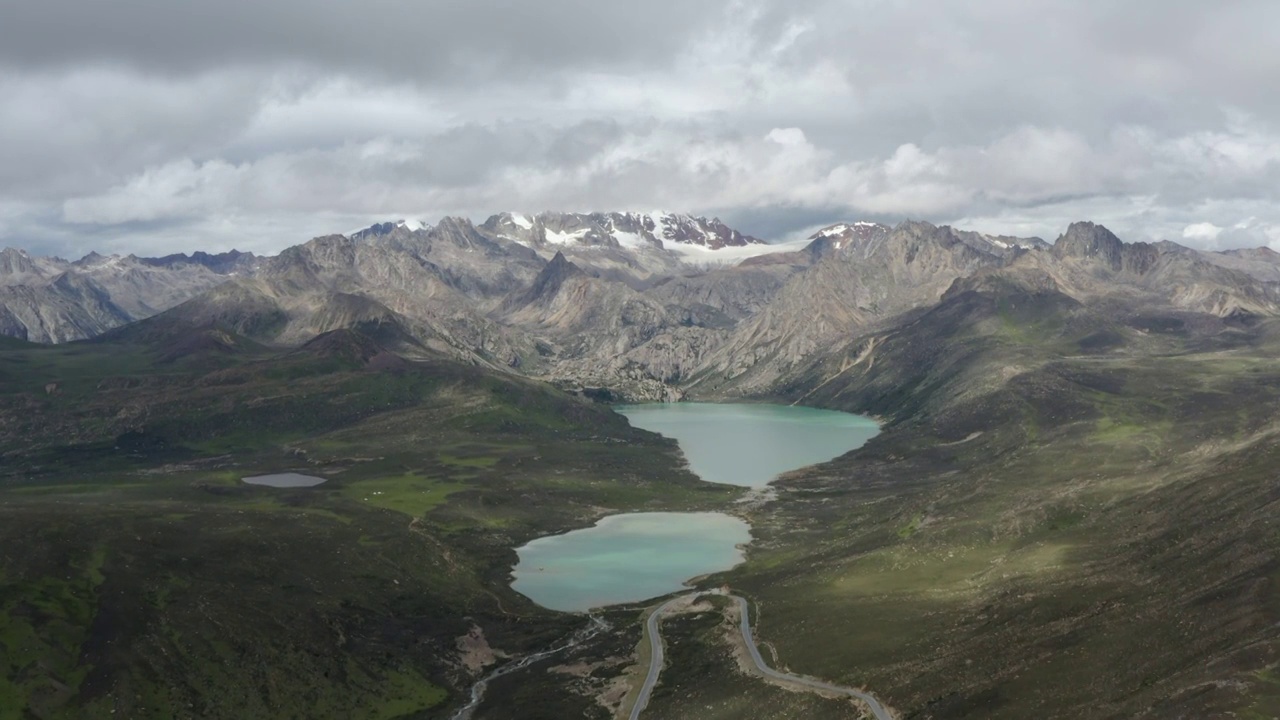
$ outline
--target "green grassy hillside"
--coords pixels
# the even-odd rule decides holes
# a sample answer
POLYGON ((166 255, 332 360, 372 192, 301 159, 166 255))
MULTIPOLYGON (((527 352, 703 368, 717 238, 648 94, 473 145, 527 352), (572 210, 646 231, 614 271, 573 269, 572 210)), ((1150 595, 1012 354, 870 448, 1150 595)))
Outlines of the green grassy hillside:
POLYGON ((721 578, 761 603, 760 632, 792 670, 874 689, 912 718, 1143 717, 1273 717, 1280 707, 1272 672, 1280 658, 1274 627, 1280 620, 1275 462, 1280 452, 1280 346, 1273 321, 1234 323, 1203 316, 1169 314, 1163 318, 1110 316, 1045 295, 1007 288, 956 295, 909 323, 854 343, 784 391, 815 405, 881 414, 888 430, 859 451, 784 479, 779 497, 754 518, 756 539, 747 564, 721 578))
POLYGON ((444 717, 457 705, 489 648, 510 654, 545 645, 580 627, 582 619, 543 611, 506 587, 514 547, 535 536, 588 524, 609 510, 719 507, 738 491, 700 483, 682 467, 673 442, 629 427, 621 417, 526 379, 442 360, 406 361, 359 332, 338 331, 291 352, 266 349, 224 330, 207 331, 51 347, 10 344, 0 349, 0 653, 0 718, 128 717, 133 718, 444 717), (240 477, 287 469, 330 478, 316 488, 276 489, 243 485, 240 477))

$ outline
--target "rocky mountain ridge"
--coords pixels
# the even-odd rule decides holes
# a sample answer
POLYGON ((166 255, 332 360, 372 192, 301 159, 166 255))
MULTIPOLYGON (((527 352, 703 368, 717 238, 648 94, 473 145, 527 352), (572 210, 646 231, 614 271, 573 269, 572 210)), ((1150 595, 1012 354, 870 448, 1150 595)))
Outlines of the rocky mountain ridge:
POLYGON ((347 327, 380 328, 411 352, 439 353, 539 377, 567 387, 606 387, 633 399, 668 397, 673 393, 768 392, 844 343, 907 319, 965 288, 1014 287, 1054 293, 1114 315, 1175 312, 1224 317, 1280 315, 1280 255, 1267 250, 1206 253, 1171 243, 1125 243, 1101 225, 1075 223, 1055 241, 986 235, 922 222, 904 222, 895 227, 867 222, 840 223, 817 231, 797 248, 766 244, 715 221, 686 215, 618 213, 520 215, 502 212, 480 224, 449 217, 435 225, 406 221, 382 223, 345 235, 324 236, 264 258, 242 253, 148 258, 90 255, 74 263, 6 249, 0 256, 0 333, 44 342, 86 338, 149 316, 148 331, 226 326, 255 341, 272 345, 297 346, 320 334, 347 327), (745 250, 759 255, 707 266, 689 258, 745 250), (695 257, 674 247, 697 248, 695 257))
POLYGON ((7 248, 0 252, 0 334, 41 342, 61 342, 92 337, 117 326, 155 315, 241 274, 252 274, 259 267, 260 259, 250 253, 231 252, 214 255, 198 252, 190 256, 179 254, 158 258, 113 255, 105 256, 93 252, 76 261, 34 256, 22 250, 7 248))
MULTIPOLYGON (((406 254, 434 277, 487 309, 514 288, 530 281, 557 252, 564 252, 594 275, 642 287, 656 279, 697 271, 687 258, 670 248, 695 248, 699 262, 713 259, 719 249, 757 246, 762 253, 770 249, 764 242, 731 229, 719 220, 674 213, 602 213, 580 214, 547 212, 536 215, 498 214, 479 226, 466 219, 445 217, 436 225, 404 220, 376 224, 341 237, 382 249, 387 257, 374 260, 368 252, 360 254, 366 267, 383 262, 394 276, 360 275, 364 281, 403 289, 407 277, 392 270, 406 254)), ((280 281, 292 275, 295 290, 310 282, 338 280, 336 275, 316 276, 322 265, 334 269, 357 258, 331 244, 302 251, 311 241, 269 259, 242 252, 177 254, 156 258, 91 253, 77 261, 35 256, 13 247, 0 251, 0 334, 41 342, 62 342, 86 338, 167 310, 224 282, 264 277, 280 281), (339 254, 307 261, 304 256, 328 252, 339 254)))

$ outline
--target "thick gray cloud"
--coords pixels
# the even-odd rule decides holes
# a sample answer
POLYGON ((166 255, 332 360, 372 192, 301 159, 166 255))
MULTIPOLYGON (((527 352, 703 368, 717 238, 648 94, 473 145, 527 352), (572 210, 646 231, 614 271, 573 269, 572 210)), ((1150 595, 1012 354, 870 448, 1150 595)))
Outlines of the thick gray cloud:
POLYGON ((1280 72, 1280 5, 1268 0, 1098 2, 1094 0, 917 0, 728 0, 702 2, 470 1, 137 0, 26 3, 0 0, 0 243, 71 255, 97 250, 148 253, 237 247, 271 251, 321 233, 394 217, 474 216, 505 210, 672 209, 713 213, 758 235, 779 239, 832 220, 921 218, 989 231, 1056 236, 1072 219, 1094 219, 1133 239, 1169 238, 1205 247, 1280 243, 1280 99, 1272 88, 1280 72))
POLYGON ((79 63, 105 61, 125 64, 150 72, 189 74, 227 65, 296 62, 338 71, 371 70, 391 76, 444 82, 463 81, 489 76, 532 76, 549 69, 641 65, 676 54, 692 36, 713 31, 721 12, 715 3, 689 3, 678 0, 648 0, 642 3, 547 0, 514 3, 507 0, 201 0, 174 3, 170 0, 54 0, 36 3, 13 1, 6 4, 4 29, 0 29, 0 58, 11 64, 27 67, 73 67, 79 63))

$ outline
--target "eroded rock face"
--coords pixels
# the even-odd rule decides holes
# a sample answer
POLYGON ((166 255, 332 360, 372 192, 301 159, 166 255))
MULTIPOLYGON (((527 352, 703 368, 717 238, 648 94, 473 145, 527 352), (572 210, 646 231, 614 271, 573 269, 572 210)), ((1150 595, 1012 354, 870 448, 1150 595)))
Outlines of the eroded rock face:
POLYGON ((1240 313, 1270 315, 1280 312, 1280 296, 1274 284, 1268 281, 1275 271, 1269 255, 1255 252, 1248 255, 1233 251, 1222 253, 1201 252, 1166 241, 1158 243, 1125 243, 1104 227, 1084 222, 1072 224, 1047 253, 1027 253, 1010 264, 1010 273, 1033 271, 1049 276, 1068 295, 1083 302, 1107 302, 1136 309, 1168 307, 1222 317, 1240 313))
POLYGON ((34 257, 22 250, 6 249, 0 252, 0 334, 41 342, 62 342, 95 336, 110 329, 166 310, 239 274, 256 270, 258 259, 249 253, 173 255, 162 258, 142 258, 92 253, 73 263, 59 258, 34 257))

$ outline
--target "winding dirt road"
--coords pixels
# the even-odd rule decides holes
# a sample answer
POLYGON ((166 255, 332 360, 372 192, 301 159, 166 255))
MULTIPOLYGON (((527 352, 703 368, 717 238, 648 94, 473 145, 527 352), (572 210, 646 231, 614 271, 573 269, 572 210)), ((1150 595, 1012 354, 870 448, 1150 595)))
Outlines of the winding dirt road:
MULTIPOLYGON (((868 707, 877 720, 895 720, 895 716, 872 695, 857 689, 840 686, 801 676, 777 671, 766 664, 754 639, 750 626, 747 601, 739 595, 728 595, 739 607, 741 620, 740 627, 743 640, 758 673, 774 681, 789 684, 816 691, 846 695, 862 702, 868 707)), ((647 674, 629 714, 629 720, 639 720, 641 714, 646 707, 659 678, 665 659, 659 625, 663 615, 678 603, 694 600, 702 596, 722 594, 714 591, 690 593, 673 598, 665 602, 649 615, 645 625, 645 634, 650 644, 650 662, 647 674)))

